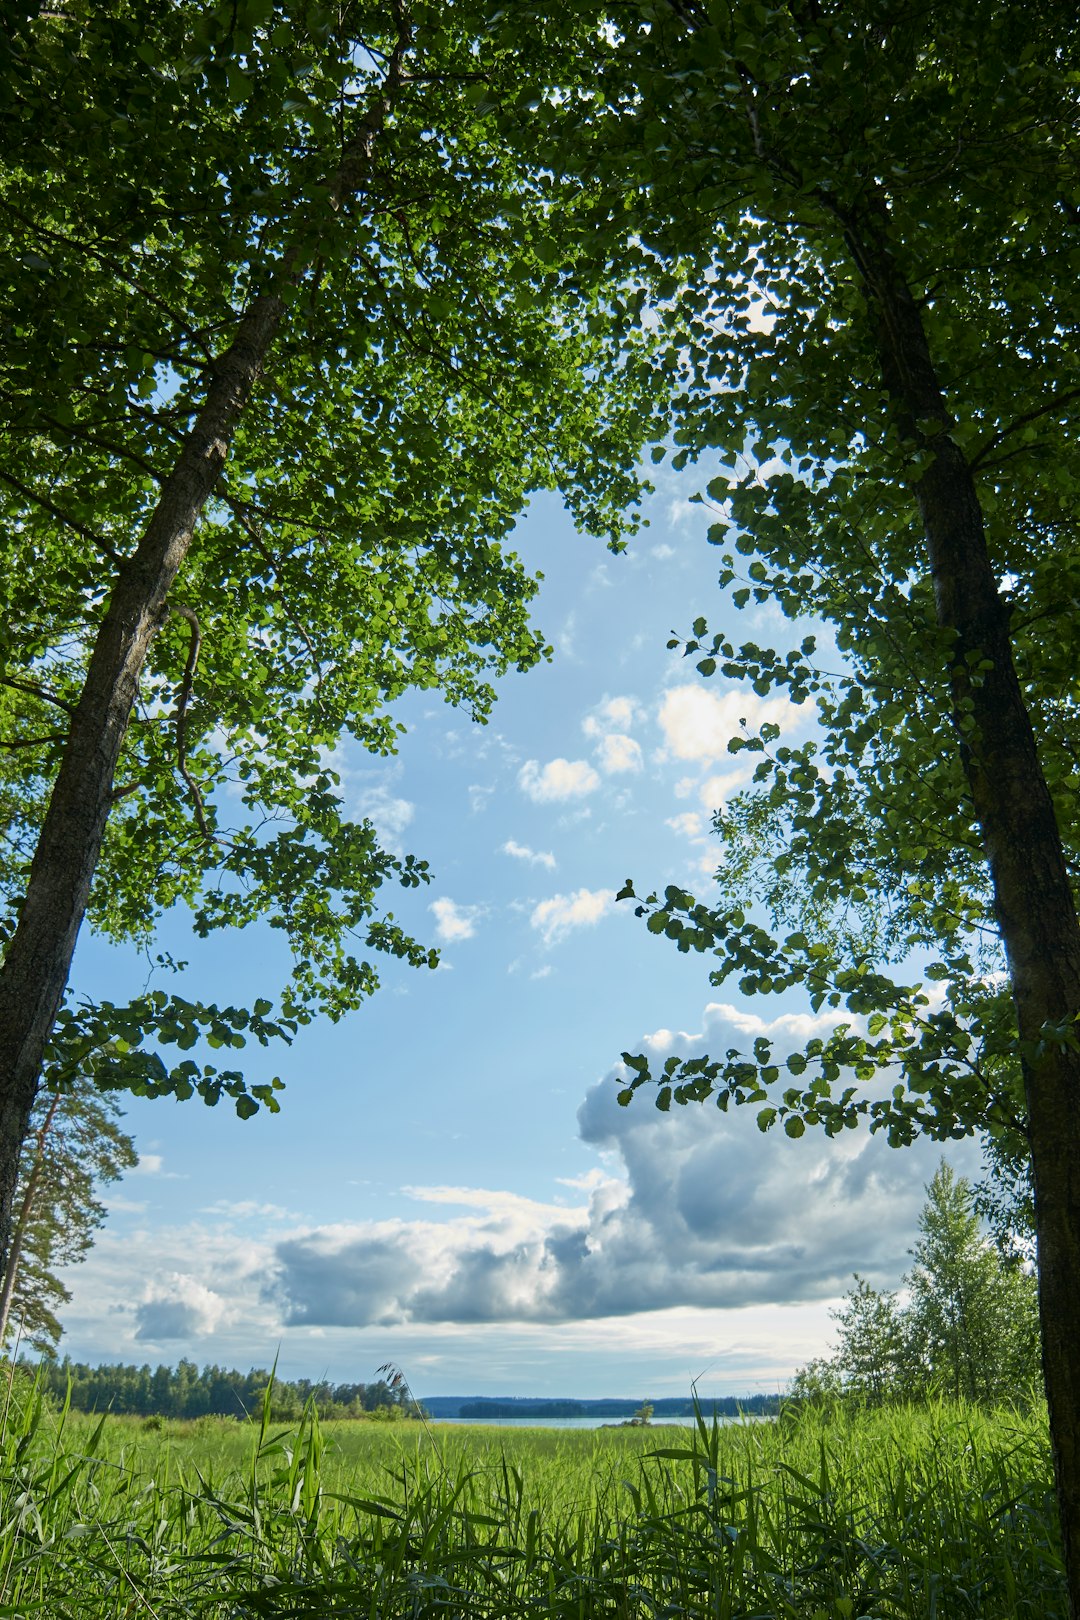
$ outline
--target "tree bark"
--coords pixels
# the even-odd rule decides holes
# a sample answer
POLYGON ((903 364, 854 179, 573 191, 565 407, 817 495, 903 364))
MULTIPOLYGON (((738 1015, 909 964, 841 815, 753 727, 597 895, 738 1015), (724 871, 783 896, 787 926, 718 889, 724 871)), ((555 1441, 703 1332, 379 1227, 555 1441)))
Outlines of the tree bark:
POLYGON ((950 676, 959 746, 992 880, 996 916, 1007 957, 1018 1026, 1033 1170, 1043 1358, 1071 1614, 1080 1620, 1080 1263, 1080 1054, 1076 1041, 1080 1002, 1080 931, 1061 837, 1012 654, 1009 620, 988 549, 975 479, 962 450, 949 435, 952 425, 919 310, 889 245, 887 214, 882 206, 845 220, 846 234, 876 320, 881 373, 904 430, 933 456, 916 486, 940 626, 954 631, 950 676))
MULTIPOLYGON (((303 253, 295 247, 277 267, 275 288, 256 297, 239 321, 230 345, 213 364, 203 403, 137 548, 121 565, 94 647, 36 849, 18 922, 0 971, 0 1265, 8 1248, 19 1154, 26 1134, 46 1048, 61 1003, 113 799, 115 772, 150 642, 168 613, 167 598, 188 551, 196 524, 225 465, 234 431, 268 358, 286 306, 279 290, 284 282, 299 280, 316 247, 309 221, 303 253)), ((395 94, 403 81, 403 62, 412 38, 405 12, 395 5, 399 34, 380 86, 343 155, 330 187, 332 207, 362 187, 370 170, 370 159, 395 94)))

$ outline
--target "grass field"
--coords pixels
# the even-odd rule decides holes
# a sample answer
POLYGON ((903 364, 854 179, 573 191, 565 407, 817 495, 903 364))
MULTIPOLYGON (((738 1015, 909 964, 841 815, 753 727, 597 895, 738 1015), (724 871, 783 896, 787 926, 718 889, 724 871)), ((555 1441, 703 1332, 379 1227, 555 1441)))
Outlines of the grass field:
POLYGON ((718 1428, 576 1431, 306 1423, 294 1429, 207 1420, 152 1429, 135 1420, 75 1418, 26 1397, 9 1405, 0 1435, 0 1616, 85 1620, 331 1616, 358 1620, 424 1617, 714 1617, 718 1620, 1054 1619, 1066 1615, 1045 1422, 1039 1415, 985 1414, 951 1405, 880 1414, 837 1413, 718 1428))

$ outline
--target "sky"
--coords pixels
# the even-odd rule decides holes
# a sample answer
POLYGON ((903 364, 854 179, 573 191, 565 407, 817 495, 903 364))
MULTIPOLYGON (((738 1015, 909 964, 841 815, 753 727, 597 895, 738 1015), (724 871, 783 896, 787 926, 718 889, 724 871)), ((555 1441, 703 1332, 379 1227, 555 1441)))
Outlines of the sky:
MULTIPOLYGON (((369 1382, 387 1361, 403 1369, 415 1393, 647 1397, 774 1392, 833 1341, 830 1312, 858 1272, 876 1286, 895 1287, 906 1268, 925 1188, 943 1154, 928 1142, 898 1152, 860 1130, 837 1140, 758 1132, 752 1108, 725 1115, 706 1104, 659 1114, 645 1092, 626 1109, 616 1104, 621 1051, 690 1054, 746 1043, 763 1031, 801 1044, 819 1023, 799 999, 741 998, 733 985, 710 986, 707 958, 682 956, 614 898, 628 876, 641 893, 673 881, 707 898, 720 853, 710 814, 750 773, 726 745, 741 723, 775 722, 793 740, 806 735, 813 712, 697 672, 665 643, 703 614, 713 629, 784 648, 805 634, 768 606, 738 613, 718 587, 719 555, 705 538, 713 514, 688 499, 694 483, 660 469, 644 528, 620 557, 575 532, 554 497, 535 499, 513 544, 544 581, 533 615, 554 649, 551 663, 504 679, 491 722, 479 727, 429 694, 409 696, 396 710, 408 728, 396 757, 384 762, 350 746, 335 758, 351 813, 369 815, 390 847, 428 859, 435 882, 394 901, 395 916, 444 953, 437 972, 380 965, 384 988, 355 1015, 302 1029, 291 1049, 242 1054, 249 1079, 284 1078, 281 1113, 243 1121, 198 1102, 127 1100, 125 1124, 140 1151, 140 1166, 104 1194, 110 1213, 88 1261, 64 1274, 72 1293, 60 1350, 79 1360, 279 1367, 282 1376, 369 1382)), ((150 984, 233 1003, 276 994, 286 973, 279 939, 259 928, 201 943, 175 915, 155 943, 189 964, 180 980, 154 978, 147 958, 85 935, 76 954, 74 990, 119 1001, 150 984)), ((978 1150, 963 1142, 947 1152, 958 1173, 978 1174, 978 1150)))

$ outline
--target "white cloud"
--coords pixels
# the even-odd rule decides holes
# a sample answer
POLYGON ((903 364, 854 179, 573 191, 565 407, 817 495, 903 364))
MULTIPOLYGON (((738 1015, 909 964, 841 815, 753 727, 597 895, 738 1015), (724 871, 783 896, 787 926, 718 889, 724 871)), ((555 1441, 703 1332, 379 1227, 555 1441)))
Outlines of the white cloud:
POLYGON ((728 757, 728 741, 743 734, 743 721, 752 734, 765 722, 791 727, 803 721, 800 712, 783 694, 764 699, 740 686, 731 686, 721 693, 694 685, 680 685, 669 690, 664 696, 658 716, 668 750, 679 759, 698 760, 705 764, 728 757))
POLYGON ((534 909, 530 918, 531 925, 542 934, 545 944, 551 945, 560 941, 575 928, 594 925, 614 907, 615 891, 608 889, 593 891, 583 888, 570 895, 559 894, 541 902, 534 909))
POLYGON ((702 816, 697 812, 684 812, 667 819, 665 824, 681 836, 693 839, 700 838, 703 828, 702 816))
POLYGON ((536 803, 557 802, 584 796, 596 790, 600 784, 600 776, 585 760, 570 761, 560 757, 553 760, 541 768, 537 760, 528 760, 519 772, 519 786, 536 803))
MULTIPOLYGON (((711 1309, 725 1314, 762 1307, 802 1308, 842 1293, 856 1269, 878 1285, 895 1286, 906 1267, 925 1187, 942 1153, 929 1141, 897 1153, 881 1137, 853 1131, 832 1142, 811 1133, 796 1142, 781 1132, 759 1133, 753 1108, 725 1113, 695 1106, 660 1114, 643 1095, 624 1109, 617 1103, 618 1069, 591 1088, 578 1114, 581 1138, 618 1171, 595 1170, 560 1181, 583 1196, 576 1206, 544 1203, 507 1191, 441 1186, 407 1189, 424 1203, 460 1210, 441 1221, 389 1221, 311 1229, 277 1243, 278 1278, 288 1322, 341 1328, 426 1323, 581 1324, 602 1319, 617 1333, 617 1319, 633 1316, 643 1330, 653 1313, 711 1309)), ((787 1013, 769 1021, 716 1002, 706 1008, 702 1034, 657 1030, 641 1041, 657 1064, 673 1052, 686 1057, 767 1035, 792 1045, 827 1027, 823 1018, 787 1013)), ((977 1148, 950 1143, 949 1158, 963 1174, 976 1168, 977 1148)), ((667 1333, 664 1317, 652 1315, 653 1333, 667 1333)))
POLYGON ((591 711, 582 722, 582 731, 589 737, 598 738, 610 732, 628 732, 640 715, 642 709, 635 698, 625 695, 619 695, 611 698, 606 698, 591 711))
MULTIPOLYGON (((668 525, 673 528, 681 528, 692 522, 701 523, 701 502, 682 497, 676 497, 669 501, 666 514, 668 525)), ((674 548, 662 548, 670 555, 674 555, 674 548)), ((656 548, 654 555, 662 549, 656 548)))
POLYGON ((597 749, 597 756, 600 769, 607 775, 641 771, 643 763, 642 751, 638 742, 627 734, 611 733, 602 738, 597 749))
POLYGON ((381 841, 388 849, 397 850, 400 846, 400 839, 414 817, 415 807, 410 801, 395 795, 383 784, 360 792, 354 801, 353 812, 359 817, 370 821, 375 827, 381 841))
POLYGON ((450 898, 441 898, 432 902, 429 907, 436 919, 436 932, 439 939, 445 943, 462 941, 474 937, 476 930, 476 920, 482 913, 482 908, 477 906, 460 906, 450 898))
POLYGON ((214 1332, 230 1314, 229 1304, 221 1295, 188 1274, 175 1272, 166 1274, 159 1282, 148 1286, 135 1312, 136 1325, 134 1337, 140 1341, 161 1342, 202 1337, 214 1332))
POLYGON ((164 1180, 172 1180, 187 1179, 183 1173, 168 1171, 164 1168, 164 1159, 160 1153, 152 1152, 140 1153, 137 1163, 125 1174, 132 1175, 141 1175, 158 1177, 164 1180))
POLYGON ((296 1216, 284 1206, 252 1199, 234 1201, 223 1199, 203 1207, 200 1213, 236 1220, 251 1220, 261 1223, 268 1221, 280 1222, 289 1219, 295 1220, 296 1216))
POLYGON ((730 797, 752 781, 754 770, 753 766, 737 767, 725 773, 710 776, 700 784, 698 792, 701 803, 707 811, 713 811, 725 804, 730 797))
MULTIPOLYGON (((710 1106, 657 1111, 644 1093, 624 1110, 615 1098, 623 1077, 617 1068, 591 1087, 578 1114, 581 1144, 601 1162, 562 1178, 548 1201, 498 1187, 426 1185, 403 1189, 418 1201, 417 1213, 315 1225, 243 1201, 184 1225, 149 1227, 130 1214, 105 1228, 86 1263, 65 1275, 75 1297, 65 1316, 69 1342, 79 1359, 137 1359, 149 1346, 227 1365, 266 1364, 280 1344, 283 1376, 310 1375, 315 1364, 343 1380, 358 1363, 374 1369, 390 1353, 416 1370, 414 1388, 463 1388, 482 1363, 482 1384, 493 1391, 519 1382, 526 1364, 537 1389, 557 1386, 611 1393, 614 1363, 639 1387, 685 1394, 690 1379, 707 1368, 722 1392, 781 1387, 795 1366, 821 1352, 830 1333, 827 1308, 858 1270, 876 1286, 894 1287, 907 1267, 924 1189, 942 1155, 940 1145, 924 1142, 898 1152, 861 1130, 830 1141, 812 1131, 799 1141, 757 1130, 754 1107, 722 1114, 710 1106)), ((625 1043, 659 1067, 670 1053, 686 1057, 748 1046, 758 1034, 775 1039, 779 1055, 827 1027, 827 1019, 796 1011, 766 1017, 712 1002, 696 1035, 662 1028, 625 1043)), ((978 1147, 967 1142, 948 1144, 947 1156, 961 1174, 978 1173, 978 1147)))
POLYGON ((583 733, 597 742, 596 754, 600 768, 607 775, 641 770, 643 762, 641 746, 628 733, 642 713, 641 706, 634 697, 623 695, 606 698, 589 713, 582 722, 583 733))
POLYGON ((545 851, 535 851, 528 846, 519 843, 512 839, 508 839, 501 847, 501 852, 512 857, 526 861, 532 864, 537 864, 553 870, 557 863, 553 853, 545 851))

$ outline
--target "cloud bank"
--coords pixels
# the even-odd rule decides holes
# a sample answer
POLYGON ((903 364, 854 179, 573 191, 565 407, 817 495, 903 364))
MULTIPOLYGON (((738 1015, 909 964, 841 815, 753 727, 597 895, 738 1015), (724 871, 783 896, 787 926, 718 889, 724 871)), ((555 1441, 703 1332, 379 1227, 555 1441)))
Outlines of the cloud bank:
MULTIPOLYGON (((413 1195, 458 1211, 446 1219, 339 1225, 295 1233, 276 1244, 274 1288, 287 1324, 354 1328, 397 1324, 562 1323, 690 1307, 731 1309, 764 1304, 789 1305, 835 1297, 849 1285, 853 1270, 883 1284, 895 1284, 904 1269, 927 1183, 941 1155, 929 1142, 900 1152, 860 1130, 830 1142, 812 1133, 795 1142, 780 1133, 758 1133, 753 1109, 726 1115, 707 1105, 658 1113, 644 1097, 620 1109, 615 1071, 590 1089, 578 1114, 581 1139, 601 1155, 612 1172, 585 1179, 583 1200, 573 1206, 547 1205, 506 1193, 462 1188, 412 1189, 413 1195)), ((767 1032, 796 1045, 818 1024, 809 1017, 788 1015, 768 1024, 721 1004, 711 1005, 699 1037, 661 1030, 646 1039, 653 1057, 695 1052, 767 1032)), ((976 1168, 971 1144, 950 1147, 950 1158, 963 1173, 976 1168)))

